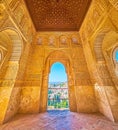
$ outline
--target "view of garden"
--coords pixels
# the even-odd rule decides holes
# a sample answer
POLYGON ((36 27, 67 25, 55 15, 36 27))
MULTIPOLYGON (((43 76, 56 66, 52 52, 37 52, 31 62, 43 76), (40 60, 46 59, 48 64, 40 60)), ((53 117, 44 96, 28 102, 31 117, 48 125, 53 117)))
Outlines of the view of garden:
POLYGON ((49 83, 48 92, 48 110, 51 109, 68 109, 69 107, 68 95, 68 91, 67 82, 61 82, 57 83, 49 83))

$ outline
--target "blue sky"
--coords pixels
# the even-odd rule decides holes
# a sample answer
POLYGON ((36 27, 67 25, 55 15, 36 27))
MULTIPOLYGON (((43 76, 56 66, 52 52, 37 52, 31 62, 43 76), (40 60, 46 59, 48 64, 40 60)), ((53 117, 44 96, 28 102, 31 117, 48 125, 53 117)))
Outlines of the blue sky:
POLYGON ((57 62, 53 64, 51 68, 51 70, 49 76, 49 82, 63 82, 67 81, 67 74, 66 74, 64 65, 59 62, 57 62))
POLYGON ((116 52, 116 56, 115 57, 117 62, 118 60, 118 49, 116 52))

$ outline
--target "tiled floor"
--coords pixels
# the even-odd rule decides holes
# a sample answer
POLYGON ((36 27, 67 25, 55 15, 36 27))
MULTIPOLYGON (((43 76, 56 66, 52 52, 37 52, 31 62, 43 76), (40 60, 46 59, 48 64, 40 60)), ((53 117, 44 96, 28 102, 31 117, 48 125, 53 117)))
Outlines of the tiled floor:
POLYGON ((0 130, 118 130, 118 123, 114 123, 110 121, 105 117, 100 114, 90 114, 76 113, 65 110, 61 111, 57 110, 53 110, 45 113, 37 114, 32 114, 28 115, 20 114, 16 115, 12 120, 5 124, 0 126, 0 130))

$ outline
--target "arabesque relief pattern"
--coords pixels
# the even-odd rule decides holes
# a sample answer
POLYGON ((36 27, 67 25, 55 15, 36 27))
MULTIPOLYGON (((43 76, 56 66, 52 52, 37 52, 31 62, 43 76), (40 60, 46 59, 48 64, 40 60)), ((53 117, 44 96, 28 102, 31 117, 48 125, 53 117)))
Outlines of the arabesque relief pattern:
POLYGON ((3 0, 5 1, 0 1, 0 49, 2 52, 2 58, 0 64, 0 112, 1 110, 0 119, 0 124, 1 124, 7 121, 17 113, 18 113, 20 97, 21 88, 23 80, 24 73, 26 66, 27 59, 29 54, 30 44, 32 40, 35 30, 31 21, 28 13, 25 6, 24 5, 24 1, 18 0, 3 0), (25 19, 26 18, 30 20, 25 21, 23 25, 24 18, 25 19), (25 11, 23 12, 22 12, 18 9, 23 8, 21 9, 25 11), (27 26, 24 24, 27 23, 27 26))
POLYGON ((99 111, 109 118, 109 119, 113 121, 117 121, 118 119, 118 91, 117 92, 118 84, 118 78, 115 73, 113 62, 113 57, 112 53, 114 48, 117 47, 117 38, 118 40, 117 32, 118 28, 117 23, 118 23, 117 18, 118 20, 117 2, 115 1, 99 0, 95 0, 97 1, 92 1, 92 3, 88 13, 85 20, 82 25, 80 32, 80 36, 82 41, 84 53, 86 58, 87 64, 92 81, 93 84, 95 88, 96 98, 99 107, 99 111))

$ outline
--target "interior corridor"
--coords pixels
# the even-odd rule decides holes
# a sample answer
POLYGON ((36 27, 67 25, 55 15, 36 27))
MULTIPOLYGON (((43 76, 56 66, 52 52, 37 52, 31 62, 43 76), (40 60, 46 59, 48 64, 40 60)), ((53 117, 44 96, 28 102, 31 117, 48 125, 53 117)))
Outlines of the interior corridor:
POLYGON ((102 115, 98 113, 94 114, 87 114, 71 112, 66 110, 51 110, 49 111, 44 113, 38 114, 17 114, 12 120, 5 124, 0 126, 0 130, 118 130, 118 123, 114 123, 110 121, 105 117, 102 115))

